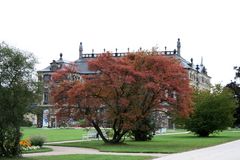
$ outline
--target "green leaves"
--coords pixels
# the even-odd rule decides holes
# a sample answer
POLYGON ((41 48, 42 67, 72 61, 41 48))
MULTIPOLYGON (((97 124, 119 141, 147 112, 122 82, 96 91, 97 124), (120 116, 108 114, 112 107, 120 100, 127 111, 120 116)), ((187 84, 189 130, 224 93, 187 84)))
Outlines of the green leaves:
POLYGON ((0 156, 17 156, 20 152, 19 147, 20 133, 19 129, 21 123, 23 119, 23 115, 26 113, 27 109, 34 101, 35 96, 38 91, 37 84, 34 80, 32 74, 33 76, 34 66, 37 60, 30 54, 28 54, 15 48, 9 47, 6 43, 1 43, 0 46, 0 118, 0 128, 1 134, 7 134, 11 136, 0 135, 0 156))
POLYGON ((236 107, 236 102, 234 98, 234 95, 227 89, 223 89, 220 85, 216 85, 212 90, 212 92, 208 91, 196 91, 194 97, 194 111, 191 116, 187 119, 186 124, 186 129, 193 132, 198 135, 201 136, 207 136, 215 132, 221 131, 227 128, 228 127, 232 126, 234 119, 233 117, 234 111, 236 107))

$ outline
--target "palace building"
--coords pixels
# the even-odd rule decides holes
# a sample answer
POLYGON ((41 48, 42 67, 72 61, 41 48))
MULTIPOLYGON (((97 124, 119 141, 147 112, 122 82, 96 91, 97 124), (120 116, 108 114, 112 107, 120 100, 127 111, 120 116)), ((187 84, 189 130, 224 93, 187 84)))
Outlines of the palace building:
MULTIPOLYGON (((38 120, 37 125, 39 127, 57 127, 64 123, 71 123, 69 122, 63 122, 57 119, 55 115, 55 112, 53 107, 53 103, 51 102, 50 89, 50 83, 53 73, 58 70, 64 67, 73 63, 77 66, 77 73, 71 77, 74 80, 81 80, 81 76, 84 75, 95 74, 95 72, 88 70, 88 60, 98 57, 102 53, 94 53, 92 50, 92 53, 83 53, 83 46, 80 42, 79 51, 79 56, 77 60, 73 61, 68 61, 63 59, 63 55, 61 52, 58 60, 53 60, 50 65, 45 68, 41 70, 37 71, 38 75, 38 79, 43 85, 43 94, 41 103, 36 107, 40 107, 43 109, 43 113, 38 114, 37 117, 38 120)), ((203 63, 198 64, 194 64, 192 58, 189 62, 181 56, 181 43, 179 38, 177 44, 177 49, 171 50, 167 50, 165 46, 165 51, 158 51, 158 53, 179 60, 183 68, 186 69, 189 75, 190 85, 197 88, 201 90, 206 90, 210 89, 211 83, 210 84, 211 77, 207 74, 207 70, 203 63)), ((117 50, 113 53, 111 53, 113 57, 121 57, 126 56, 129 52, 129 48, 127 52, 119 52, 117 50)), ((164 124, 164 126, 169 126, 167 119, 164 124)), ((104 48, 104 53, 106 52, 104 48)))

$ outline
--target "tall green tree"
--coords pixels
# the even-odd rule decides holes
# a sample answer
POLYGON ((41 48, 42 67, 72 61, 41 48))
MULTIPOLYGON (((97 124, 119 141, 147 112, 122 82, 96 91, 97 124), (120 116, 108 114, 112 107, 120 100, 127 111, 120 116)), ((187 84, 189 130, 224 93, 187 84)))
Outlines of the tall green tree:
POLYGON ((231 89, 235 95, 236 100, 237 98, 238 104, 238 108, 237 106, 236 111, 234 115, 235 119, 234 126, 239 127, 240 127, 240 86, 239 81, 236 81, 240 79, 240 67, 236 67, 238 66, 234 67, 235 73, 235 81, 231 82, 230 83, 226 85, 226 87, 231 89))
POLYGON ((0 43, 0 157, 10 157, 19 156, 21 152, 19 144, 20 138, 21 137, 20 126, 23 120, 23 117, 27 110, 34 101, 36 93, 37 86, 34 80, 33 75, 34 67, 36 60, 33 55, 9 46, 3 42, 4 43, 0 43))
POLYGON ((235 121, 234 122, 234 126, 236 127, 240 127, 240 85, 235 82, 232 82, 226 85, 226 87, 230 88, 233 92, 235 94, 234 96, 236 99, 238 103, 236 110, 234 114, 235 121))
POLYGON ((212 90, 213 91, 196 91, 194 95, 194 111, 186 121, 186 129, 194 133, 199 136, 204 137, 206 137, 213 133, 221 131, 227 128, 228 127, 232 126, 234 119, 233 115, 236 107, 236 101, 233 94, 229 89, 225 88, 223 89, 220 85, 216 85, 212 90))

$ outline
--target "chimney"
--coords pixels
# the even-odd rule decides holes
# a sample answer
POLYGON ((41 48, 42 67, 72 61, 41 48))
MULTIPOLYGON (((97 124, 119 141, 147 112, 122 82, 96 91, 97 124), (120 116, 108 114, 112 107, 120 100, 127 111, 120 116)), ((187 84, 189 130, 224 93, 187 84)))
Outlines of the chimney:
POLYGON ((82 42, 80 42, 79 49, 79 59, 82 59, 83 57, 82 58, 83 50, 82 42))
POLYGON ((193 66, 193 58, 191 58, 190 61, 191 61, 190 65, 193 66))
POLYGON ((63 60, 63 57, 62 59, 63 54, 61 53, 60 52, 60 56, 59 60, 63 60))
POLYGON ((177 54, 180 56, 181 45, 180 38, 178 38, 177 45, 177 54))

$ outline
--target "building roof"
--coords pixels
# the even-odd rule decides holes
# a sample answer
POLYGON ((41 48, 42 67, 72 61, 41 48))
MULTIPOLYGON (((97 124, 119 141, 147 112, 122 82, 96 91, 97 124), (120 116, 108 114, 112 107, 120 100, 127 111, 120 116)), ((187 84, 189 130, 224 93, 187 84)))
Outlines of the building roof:
POLYGON ((81 74, 93 74, 96 72, 89 70, 87 60, 88 62, 88 58, 82 58, 77 60, 73 62, 68 61, 63 59, 62 56, 62 54, 60 54, 60 56, 59 60, 55 61, 54 59, 50 64, 50 65, 43 69, 36 71, 39 73, 53 72, 52 68, 52 64, 57 64, 58 66, 58 68, 63 68, 61 67, 72 65, 72 64, 74 65, 75 63, 77 70, 77 72, 81 74))
POLYGON ((78 73, 83 74, 94 74, 97 72, 89 70, 88 64, 87 60, 88 62, 88 59, 81 58, 83 59, 79 59, 74 62, 75 65, 76 63, 77 71, 78 73))
POLYGON ((200 65, 196 64, 193 63, 193 59, 191 59, 191 62, 188 61, 182 57, 180 56, 182 55, 176 54, 169 54, 166 56, 170 56, 175 58, 180 61, 180 65, 181 64, 183 68, 190 70, 194 70, 196 72, 201 73, 209 77, 211 76, 208 76, 206 67, 202 64, 202 61, 200 65))
MULTIPOLYGON (((93 71, 90 71, 87 62, 91 59, 98 57, 100 55, 99 53, 95 53, 83 54, 83 49, 82 44, 80 41, 79 52, 79 59, 74 61, 74 62, 67 61, 62 58, 62 53, 60 53, 60 57, 58 61, 53 60, 53 62, 47 67, 43 69, 38 71, 39 72, 52 72, 53 70, 53 65, 57 66, 57 68, 61 68, 64 66, 66 66, 72 64, 76 64, 77 68, 77 72, 81 74, 93 74, 97 72, 93 71)), ((207 73, 206 67, 201 63, 202 64, 198 65, 193 64, 193 59, 191 59, 191 62, 188 61, 182 57, 181 56, 180 52, 181 46, 180 39, 178 39, 177 44, 177 50, 175 49, 172 51, 166 51, 166 47, 165 46, 165 51, 160 51, 159 54, 162 54, 168 56, 173 57, 180 61, 180 63, 183 67, 184 68, 189 70, 193 70, 196 72, 201 73, 209 77, 207 73)), ((129 49, 128 52, 123 53, 112 53, 112 56, 115 57, 120 57, 125 56, 129 53, 129 49)), ((117 48, 116 51, 117 52, 117 48)))

